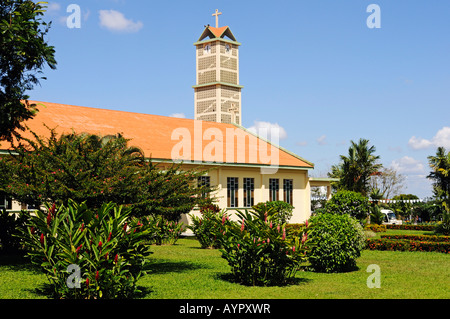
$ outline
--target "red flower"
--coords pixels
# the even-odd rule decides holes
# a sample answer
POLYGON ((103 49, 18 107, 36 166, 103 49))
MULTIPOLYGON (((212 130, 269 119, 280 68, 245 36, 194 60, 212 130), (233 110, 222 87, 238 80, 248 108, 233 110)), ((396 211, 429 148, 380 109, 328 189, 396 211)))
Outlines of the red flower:
POLYGON ((87 278, 86 281, 86 286, 89 287, 89 278, 87 278))
POLYGON ((241 227, 241 233, 244 229, 245 225, 245 219, 243 219, 241 227))
POLYGON ((286 236, 285 228, 283 228, 283 231, 282 240, 285 240, 286 236))
POLYGON ((49 212, 47 216, 47 225, 49 226, 51 221, 52 215, 50 211, 49 212))
POLYGON ((114 263, 117 263, 118 259, 118 254, 116 254, 114 259, 114 263))
POLYGON ((51 213, 54 217, 56 214, 56 206, 54 202, 50 210, 51 213))
POLYGON ((309 224, 308 220, 306 220, 305 224, 306 228, 307 228, 309 224))
POLYGON ((96 281, 98 281, 99 277, 99 271, 97 271, 95 277, 96 281))
POLYGON ((77 255, 80 251, 83 245, 81 243, 80 245, 76 250, 77 255))
POLYGON ((307 233, 304 233, 302 237, 302 244, 306 242, 307 238, 307 233))
POLYGON ((101 250, 102 245, 102 241, 100 240, 98 244, 98 246, 101 250))
POLYGON ((42 233, 40 237, 40 241, 41 245, 44 245, 44 234, 42 233))
POLYGON ((112 233, 110 232, 108 237, 107 241, 108 243, 111 239, 112 233))
POLYGON ((35 230, 34 227, 31 227, 30 231, 32 235, 33 234, 34 235, 35 234, 35 230))

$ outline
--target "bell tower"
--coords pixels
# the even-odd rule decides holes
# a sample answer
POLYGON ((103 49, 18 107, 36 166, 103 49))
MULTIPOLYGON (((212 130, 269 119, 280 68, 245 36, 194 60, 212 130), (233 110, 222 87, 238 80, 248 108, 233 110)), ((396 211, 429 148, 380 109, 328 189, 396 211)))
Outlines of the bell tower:
POLYGON ((193 43, 196 48, 196 85, 193 86, 195 93, 194 101, 195 105, 195 119, 199 120, 223 123, 233 123, 241 125, 242 121, 241 102, 241 89, 244 87, 239 84, 239 47, 241 44, 236 39, 228 26, 219 27, 219 15, 223 14, 217 10, 217 8, 214 14, 216 23, 215 27, 207 25, 197 42, 193 43))

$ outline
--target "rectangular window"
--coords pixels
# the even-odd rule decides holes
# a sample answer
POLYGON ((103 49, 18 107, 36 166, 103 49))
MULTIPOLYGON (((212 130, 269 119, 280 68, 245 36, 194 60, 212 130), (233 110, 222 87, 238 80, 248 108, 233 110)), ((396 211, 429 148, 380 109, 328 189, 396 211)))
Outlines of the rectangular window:
POLYGON ((244 178, 243 184, 244 196, 244 207, 250 207, 254 206, 254 178, 244 178))
POLYGON ((279 199, 279 179, 269 179, 269 200, 272 201, 278 201, 279 199))
POLYGON ((238 207, 238 178, 236 177, 228 177, 227 180, 227 207, 238 207))
MULTIPOLYGON (((202 186, 209 187, 210 187, 210 176, 202 176, 198 177, 198 187, 204 187, 202 186)), ((202 193, 202 197, 206 197, 209 195, 206 193, 202 193)))
POLYGON ((283 183, 284 197, 284 202, 288 203, 292 205, 293 205, 293 180, 291 179, 284 179, 283 183))

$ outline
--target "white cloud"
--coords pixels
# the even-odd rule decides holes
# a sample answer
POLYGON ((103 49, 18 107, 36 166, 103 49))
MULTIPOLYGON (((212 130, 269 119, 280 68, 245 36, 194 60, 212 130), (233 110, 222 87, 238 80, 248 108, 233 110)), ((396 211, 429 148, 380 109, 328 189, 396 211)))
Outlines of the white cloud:
POLYGON ((99 13, 100 22, 100 26, 101 26, 111 31, 124 32, 130 32, 128 33, 138 32, 143 27, 143 23, 140 21, 135 22, 126 18, 125 18, 124 14, 118 11, 112 10, 100 10, 99 13))
POLYGON ((169 115, 170 117, 181 118, 186 118, 185 114, 183 113, 174 113, 169 115))
POLYGON ((307 141, 300 141, 295 143, 297 144, 295 145, 300 146, 306 146, 308 144, 307 141))
POLYGON ((273 123, 261 121, 254 121, 254 125, 247 129, 255 134, 276 144, 278 144, 279 141, 287 138, 287 134, 284 128, 277 123, 273 123))
POLYGON ((316 140, 319 145, 326 145, 327 143, 326 139, 326 135, 323 135, 321 136, 316 140))
POLYGON ((401 158, 396 160, 392 160, 390 167, 395 170, 399 173, 405 174, 407 173, 411 174, 416 173, 414 174, 424 173, 424 164, 420 161, 408 156, 405 156, 401 158))
POLYGON ((59 3, 53 2, 49 2, 47 6, 46 13, 49 14, 54 14, 58 13, 61 9, 61 5, 59 3))
POLYGON ((414 136, 411 137, 408 143, 409 147, 416 150, 422 149, 426 149, 432 147, 441 147, 450 148, 450 127, 444 127, 438 131, 434 137, 430 140, 425 139, 414 136))

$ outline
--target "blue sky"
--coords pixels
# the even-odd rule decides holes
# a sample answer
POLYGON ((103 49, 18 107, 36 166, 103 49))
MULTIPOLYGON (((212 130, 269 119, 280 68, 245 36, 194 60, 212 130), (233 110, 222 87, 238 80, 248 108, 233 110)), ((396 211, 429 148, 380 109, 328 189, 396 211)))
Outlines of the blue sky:
POLYGON ((215 25, 212 15, 217 7, 221 12, 219 26, 228 25, 241 45, 240 50, 240 84, 244 86, 242 91, 243 127, 252 128, 267 122, 284 129, 280 145, 314 163, 316 168, 311 175, 324 177, 332 165, 339 162, 339 155, 346 154, 351 141, 366 138, 375 146, 384 166, 394 168, 406 177, 404 193, 412 193, 422 197, 431 195, 430 183, 425 177, 429 172, 427 156, 435 154, 437 146, 450 147, 450 2, 434 0, 398 1, 326 0, 309 1, 291 0, 269 1, 238 0, 216 1, 81 0, 50 1, 46 19, 54 21, 47 40, 56 47, 57 71, 45 70, 46 81, 28 94, 35 100, 161 115, 183 114, 188 118, 194 117, 195 52, 193 44, 201 34, 205 24, 215 25), (67 28, 68 4, 77 4, 81 10, 81 28, 67 28), (381 28, 369 28, 366 21, 372 12, 365 12, 370 3, 380 7, 381 28))

